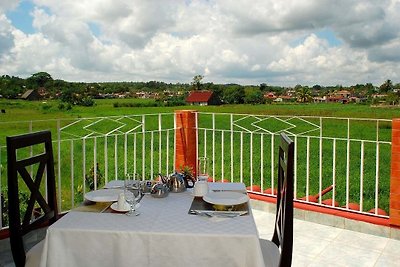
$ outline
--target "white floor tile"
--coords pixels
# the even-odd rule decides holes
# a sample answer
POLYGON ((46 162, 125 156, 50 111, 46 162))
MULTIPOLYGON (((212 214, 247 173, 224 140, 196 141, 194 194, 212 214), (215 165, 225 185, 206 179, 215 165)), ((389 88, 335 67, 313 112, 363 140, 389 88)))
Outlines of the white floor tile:
POLYGON ((396 267, 400 266, 400 258, 398 255, 397 257, 393 255, 383 254, 378 258, 378 259, 374 267, 396 267))
POLYGON ((334 241, 334 243, 341 243, 356 248, 361 248, 369 250, 373 250, 377 252, 382 252, 385 247, 386 247, 388 240, 388 238, 381 237, 352 231, 348 230, 343 230, 334 241))
POLYGON ((323 252, 318 256, 318 260, 326 260, 327 262, 336 263, 340 265, 360 267, 369 267, 369 266, 373 267, 376 262, 381 254, 382 253, 377 251, 366 249, 361 248, 357 248, 345 244, 337 243, 332 242, 329 246, 327 246, 323 252))
POLYGON ((385 247, 382 252, 384 254, 392 255, 397 258, 399 262, 399 267, 400 265, 400 240, 388 239, 388 241, 385 247))

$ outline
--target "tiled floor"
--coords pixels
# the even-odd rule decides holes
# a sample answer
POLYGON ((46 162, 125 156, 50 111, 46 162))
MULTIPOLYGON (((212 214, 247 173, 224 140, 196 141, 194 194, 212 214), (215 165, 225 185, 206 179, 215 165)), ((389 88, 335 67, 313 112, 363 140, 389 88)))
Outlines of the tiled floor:
MULTIPOLYGON (((295 219, 294 222, 294 235, 293 258, 292 266, 321 266, 325 267, 334 266, 354 266, 358 267, 365 266, 381 266, 383 267, 400 266, 400 240, 391 239, 338 228, 331 227, 311 222, 295 219)), ((257 226, 261 237, 267 239, 271 239, 274 225, 274 214, 258 210, 253 210, 257 226)))
MULTIPOLYGON (((295 219, 294 222, 294 236, 293 259, 292 266, 302 267, 305 266, 309 267, 318 266, 328 267, 333 266, 352 266, 359 267, 366 266, 383 267, 400 266, 400 240, 391 239, 357 232, 339 228, 331 227, 311 222, 295 219)), ((273 213, 253 209, 253 213, 255 218, 259 233, 261 238, 270 239, 272 236, 275 218, 273 213)), ((10 267, 14 266, 8 246, 7 240, 0 240, 0 267, 6 266, 10 267)))

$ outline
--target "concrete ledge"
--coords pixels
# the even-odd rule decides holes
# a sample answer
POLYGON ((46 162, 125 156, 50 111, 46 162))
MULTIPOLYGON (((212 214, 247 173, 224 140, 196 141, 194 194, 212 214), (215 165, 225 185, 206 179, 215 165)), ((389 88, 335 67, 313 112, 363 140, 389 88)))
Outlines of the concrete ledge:
MULTIPOLYGON (((350 219, 323 213, 305 210, 298 209, 294 209, 294 218, 302 220, 316 223, 333 227, 345 229, 359 232, 368 234, 390 238, 400 240, 400 229, 390 227, 386 226, 378 225, 366 222, 354 220, 350 219)), ((251 199, 250 201, 253 209, 259 210, 271 213, 275 213, 276 208, 276 204, 259 200, 251 199)))

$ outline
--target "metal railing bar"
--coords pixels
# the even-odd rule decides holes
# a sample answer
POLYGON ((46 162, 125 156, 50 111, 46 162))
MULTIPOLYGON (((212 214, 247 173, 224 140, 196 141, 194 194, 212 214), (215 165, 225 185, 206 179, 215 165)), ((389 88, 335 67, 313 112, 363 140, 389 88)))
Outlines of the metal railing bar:
POLYGON ((275 181, 274 170, 274 166, 275 156, 274 158, 275 153, 274 134, 272 134, 271 137, 271 194, 275 195, 274 194, 274 189, 275 185, 274 179, 275 181))
POLYGON ((333 139, 333 143, 332 144, 333 148, 332 165, 332 179, 333 183, 332 198, 332 206, 335 206, 336 190, 336 139, 333 139))
POLYGON ((118 164, 118 135, 114 135, 114 179, 118 179, 118 170, 117 168, 118 164))
MULTIPOLYGON (((85 181, 86 173, 86 141, 85 137, 82 141, 82 155, 83 153, 82 162, 82 166, 83 176, 82 174, 83 182, 83 193, 87 192, 86 191, 86 179, 85 181)), ((60 163, 59 165, 61 165, 60 163)))
POLYGON ((230 132, 231 136, 230 141, 231 142, 230 146, 231 152, 230 150, 231 156, 231 163, 230 161, 231 169, 231 179, 233 182, 234 174, 234 131, 233 118, 233 114, 231 114, 230 117, 230 121, 231 127, 230 132))
POLYGON ((108 142, 108 136, 106 136, 108 135, 104 136, 104 161, 105 177, 105 183, 108 183, 108 144, 107 146, 108 142))
POLYGON ((250 146, 249 150, 250 166, 250 185, 252 189, 253 183, 253 133, 251 133, 250 136, 250 146))
POLYGON ((261 192, 265 191, 264 190, 264 135, 261 135, 260 138, 261 138, 260 141, 260 180, 261 192))
MULTIPOLYGON (((71 160, 70 164, 71 164, 70 170, 71 174, 71 206, 74 207, 74 146, 73 141, 71 141, 71 145, 70 154, 71 160)), ((47 193, 47 190, 46 191, 47 193)))
POLYGON ((350 192, 350 142, 348 139, 347 143, 346 152, 346 206, 347 210, 349 208, 350 192))
POLYGON ((298 149, 297 136, 294 136, 294 171, 294 178, 293 176, 294 182, 294 199, 297 199, 297 157, 298 149))
POLYGON ((359 192, 360 196, 359 200, 360 202, 360 210, 363 211, 363 194, 364 190, 363 186, 364 182, 364 142, 361 142, 360 155, 360 194, 359 192))
POLYGON ((127 168, 128 170, 127 165, 127 134, 125 134, 124 137, 124 172, 125 174, 128 172, 127 168))
POLYGON ((212 145, 212 171, 214 179, 216 180, 215 175, 216 177, 215 172, 215 114, 213 114, 212 117, 212 136, 213 140, 212 145))
POLYGON ((380 163, 379 158, 379 143, 376 143, 376 160, 375 177, 375 214, 378 214, 379 196, 379 167, 380 163))
POLYGON ((97 174, 97 138, 94 138, 94 143, 93 147, 94 151, 93 160, 94 176, 94 190, 97 190, 97 177, 98 179, 97 174))
POLYGON ((240 137, 240 182, 243 183, 243 132, 241 132, 240 137))
MULTIPOLYGON (((223 181, 224 177, 224 131, 222 131, 221 134, 221 178, 223 181)), ((233 181, 234 180, 230 181, 233 182, 233 181)))

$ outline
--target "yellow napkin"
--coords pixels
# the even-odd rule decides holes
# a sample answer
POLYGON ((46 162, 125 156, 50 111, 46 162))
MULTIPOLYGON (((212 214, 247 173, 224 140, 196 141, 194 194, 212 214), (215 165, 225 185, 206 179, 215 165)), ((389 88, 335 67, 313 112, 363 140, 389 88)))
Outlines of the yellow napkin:
POLYGON ((85 201, 79 206, 71 210, 74 210, 72 211, 91 212, 105 212, 110 206, 113 202, 93 202, 85 201))

